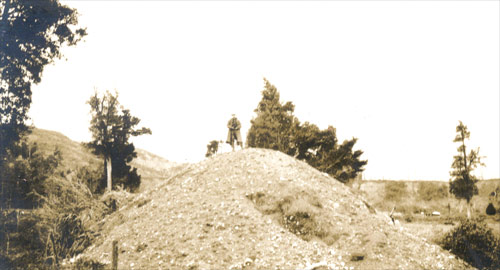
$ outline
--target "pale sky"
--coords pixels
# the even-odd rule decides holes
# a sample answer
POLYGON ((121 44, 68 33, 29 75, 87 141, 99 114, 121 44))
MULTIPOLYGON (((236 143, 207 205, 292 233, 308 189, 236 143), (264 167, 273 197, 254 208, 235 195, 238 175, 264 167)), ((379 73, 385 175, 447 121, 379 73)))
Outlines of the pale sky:
POLYGON ((101 91, 117 89, 122 105, 142 120, 140 126, 150 127, 154 135, 146 135, 133 139, 134 145, 175 162, 195 162, 204 159, 207 143, 212 140, 225 140, 227 132, 226 124, 233 112, 242 122, 242 134, 244 139, 261 96, 264 76, 280 90, 282 102, 291 101, 296 105, 295 114, 301 122, 309 121, 323 128, 333 124, 340 140, 358 137, 356 148, 364 151, 363 158, 368 159, 364 179, 448 180, 450 167, 458 145, 453 142, 458 121, 462 120, 472 132, 468 147, 480 147, 486 167, 476 171, 476 175, 485 178, 500 178, 500 148, 500 56, 499 1, 253 1, 189 2, 165 1, 65 1, 80 12, 80 25, 87 27, 88 35, 81 44, 64 50, 66 60, 59 60, 45 69, 41 83, 33 88, 33 102, 30 112, 33 122, 37 127, 61 132, 75 141, 90 141, 89 125, 90 117, 87 101, 96 88, 101 91))

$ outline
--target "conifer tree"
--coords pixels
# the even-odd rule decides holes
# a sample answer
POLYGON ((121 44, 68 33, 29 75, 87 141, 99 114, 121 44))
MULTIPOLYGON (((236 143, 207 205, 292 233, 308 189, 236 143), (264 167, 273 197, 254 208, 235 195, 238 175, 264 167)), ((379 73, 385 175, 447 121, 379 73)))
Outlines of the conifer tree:
POLYGON ((262 98, 255 111, 257 115, 251 122, 251 126, 247 134, 247 143, 249 147, 265 148, 277 150, 305 161, 310 165, 321 171, 325 172, 343 183, 355 178, 357 174, 363 171, 363 167, 367 164, 367 160, 361 160, 360 157, 363 153, 361 150, 353 151, 353 147, 358 139, 347 140, 339 145, 336 135, 336 130, 331 125, 325 130, 321 130, 315 125, 308 122, 301 124, 297 118, 293 115, 294 110, 294 106, 292 102, 281 103, 279 93, 276 87, 270 83, 267 79, 264 79, 265 86, 262 92, 262 98))
POLYGON ((111 191, 112 187, 120 182, 112 181, 113 177, 120 179, 122 184, 132 190, 136 189, 140 183, 140 179, 135 168, 132 169, 128 164, 137 156, 134 145, 128 141, 131 136, 137 136, 145 134, 151 134, 151 130, 147 128, 133 129, 139 124, 140 119, 130 115, 129 110, 121 108, 121 113, 119 110, 118 93, 112 94, 108 91, 100 98, 97 92, 91 97, 87 103, 91 106, 91 112, 92 116, 90 128, 88 129, 92 132, 93 141, 87 144, 95 154, 104 157, 104 166, 106 170, 107 190, 111 191))
POLYGON ((467 155, 467 148, 466 150, 465 140, 470 138, 470 133, 467 127, 460 121, 456 129, 457 134, 453 142, 456 142, 460 144, 457 150, 459 155, 455 155, 452 165, 452 170, 450 173, 451 177, 450 182, 450 193, 454 194, 457 199, 465 199, 467 204, 467 218, 471 219, 471 207, 470 202, 473 196, 478 194, 478 189, 476 185, 478 179, 471 172, 479 165, 484 166, 479 155, 479 148, 476 150, 471 150, 467 155))
POLYGON ((247 145, 250 147, 265 148, 277 150, 288 154, 289 153, 293 130, 293 126, 297 119, 293 116, 294 106, 292 102, 280 103, 280 95, 276 87, 264 78, 265 87, 262 92, 262 98, 254 112, 258 115, 253 119, 251 121, 251 126, 247 134, 247 145))

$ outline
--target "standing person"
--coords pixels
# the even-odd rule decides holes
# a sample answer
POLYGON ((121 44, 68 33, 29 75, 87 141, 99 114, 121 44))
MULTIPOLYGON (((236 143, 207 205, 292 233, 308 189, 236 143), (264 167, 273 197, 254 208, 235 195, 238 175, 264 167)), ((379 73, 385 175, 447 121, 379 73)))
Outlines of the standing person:
POLYGON ((241 125, 240 121, 236 118, 235 114, 232 114, 232 118, 228 122, 227 126, 229 130, 228 132, 227 143, 230 144, 234 152, 234 142, 236 139, 237 144, 241 146, 242 148, 242 142, 241 135, 240 131, 241 125))

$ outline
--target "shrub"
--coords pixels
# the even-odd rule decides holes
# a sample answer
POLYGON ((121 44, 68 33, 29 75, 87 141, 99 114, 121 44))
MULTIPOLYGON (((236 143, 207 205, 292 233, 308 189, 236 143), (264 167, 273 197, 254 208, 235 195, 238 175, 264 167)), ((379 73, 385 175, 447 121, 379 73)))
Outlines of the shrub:
POLYGON ((5 225, 0 233, 0 269, 51 269, 58 268, 63 260, 73 257, 81 252, 90 245, 95 235, 91 228, 95 226, 110 211, 101 201, 93 197, 91 193, 83 183, 76 183, 64 178, 54 176, 47 179, 43 182, 43 189, 51 192, 47 196, 40 195, 41 207, 31 210, 24 210, 25 214, 18 214, 18 220, 13 221, 0 215, 0 223, 5 225), (9 236, 10 244, 8 250, 2 242, 9 236), (10 267, 1 267, 8 264, 10 267))
POLYGON ((106 177, 104 173, 104 168, 102 163, 98 163, 100 164, 96 167, 91 165, 84 166, 78 168, 76 174, 76 178, 82 183, 86 185, 92 194, 98 194, 103 192, 106 186, 106 177))
POLYGON ((207 146, 207 151, 205 155, 205 157, 209 157, 216 154, 218 150, 219 145, 219 141, 215 140, 211 140, 207 146))
POLYGON ((421 200, 427 201, 436 200, 448 197, 448 193, 446 184, 435 183, 429 182, 420 182, 418 185, 418 195, 421 200))
POLYGON ((445 235, 441 242, 442 247, 450 251, 475 267, 482 269, 500 269, 500 241, 487 226, 486 224, 477 220, 462 220, 459 225, 445 235))

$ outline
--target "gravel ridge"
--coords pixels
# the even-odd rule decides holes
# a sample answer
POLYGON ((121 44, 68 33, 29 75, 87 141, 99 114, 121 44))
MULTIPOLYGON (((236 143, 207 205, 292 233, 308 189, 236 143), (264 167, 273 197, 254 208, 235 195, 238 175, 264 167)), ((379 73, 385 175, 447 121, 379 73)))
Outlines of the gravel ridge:
POLYGON ((119 240, 119 269, 466 269, 473 268, 441 248, 409 233, 404 227, 394 225, 388 217, 371 209, 363 198, 338 181, 300 161, 277 151, 251 148, 234 152, 220 154, 195 164, 189 164, 175 175, 142 193, 130 195, 120 209, 105 219, 100 225, 100 237, 80 256, 107 264, 111 264, 111 244, 113 240, 119 240), (335 240, 328 243, 316 238, 305 240, 282 225, 275 215, 263 213, 252 199, 252 194, 264 194, 271 197, 280 198, 291 193, 317 198, 320 203, 319 210, 327 224, 335 233, 335 240))

